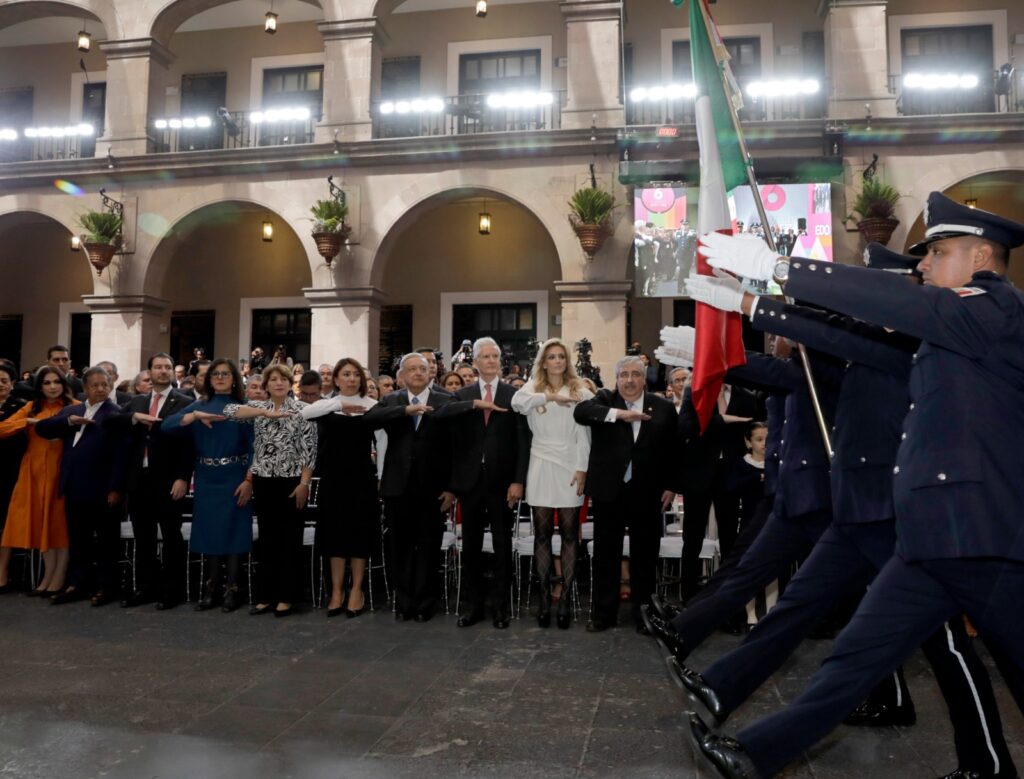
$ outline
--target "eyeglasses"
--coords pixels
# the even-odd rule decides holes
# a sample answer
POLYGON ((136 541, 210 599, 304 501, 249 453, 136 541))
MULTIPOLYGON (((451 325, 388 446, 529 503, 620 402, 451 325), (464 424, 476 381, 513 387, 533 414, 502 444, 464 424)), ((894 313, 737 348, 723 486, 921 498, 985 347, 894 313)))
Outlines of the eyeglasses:
POLYGON ((208 374, 213 378, 232 378, 232 373, 227 371, 219 371, 208 374))

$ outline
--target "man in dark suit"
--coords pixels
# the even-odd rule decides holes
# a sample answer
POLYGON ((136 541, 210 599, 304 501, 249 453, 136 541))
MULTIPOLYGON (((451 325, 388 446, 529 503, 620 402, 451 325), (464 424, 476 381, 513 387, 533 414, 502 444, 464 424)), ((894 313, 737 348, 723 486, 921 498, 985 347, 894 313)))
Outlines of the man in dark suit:
MULTIPOLYGON (((1019 443, 1024 433, 1024 296, 1005 279, 1010 250, 1024 244, 1024 225, 962 205, 936 192, 928 197, 925 240, 909 251, 924 256, 918 267, 925 281, 921 289, 871 269, 779 257, 775 253, 718 236, 705 236, 707 257, 714 266, 755 280, 777 279, 792 296, 922 340, 909 374, 910 399, 893 468, 893 499, 897 536, 895 554, 876 576, 861 605, 804 692, 785 709, 742 729, 735 739, 712 735, 698 717, 690 721, 698 746, 723 777, 771 777, 839 724, 879 679, 890 672, 945 621, 964 611, 987 641, 1017 702, 1024 700, 1024 623, 1016 616, 1024 591, 1024 539, 1018 512, 1024 501, 1024 482, 1005 466, 1018 460, 1019 443)), ((755 298, 741 293, 733 309, 751 313, 755 298)), ((1016 776, 1013 765, 998 765, 995 776, 1016 776)))
POLYGON ((114 599, 118 588, 118 553, 123 485, 123 460, 119 437, 109 422, 120 410, 109 398, 111 390, 108 376, 102 368, 94 367, 84 373, 86 402, 65 407, 57 416, 37 422, 36 431, 43 438, 63 440, 59 487, 64 498, 70 545, 70 567, 65 591, 50 599, 56 604, 80 600, 92 591, 92 606, 102 606, 114 599))
POLYGON ((663 529, 662 513, 670 504, 678 488, 673 475, 674 449, 677 439, 678 416, 670 401, 645 391, 645 367, 639 356, 627 356, 616 363, 616 390, 601 389, 593 399, 578 404, 573 412, 576 422, 591 427, 592 437, 586 492, 591 498, 594 515, 594 587, 592 620, 586 625, 589 632, 600 632, 616 624, 619 604, 620 563, 625 530, 628 524, 630 540, 630 573, 633 614, 638 632, 644 630, 639 610, 655 592, 657 563, 663 529))
POLYGON ((391 547, 392 570, 395 582, 396 619, 427 622, 435 614, 445 512, 451 508, 451 500, 445 491, 448 485, 451 446, 449 432, 437 418, 437 411, 452 400, 452 396, 429 389, 429 367, 426 359, 418 352, 403 356, 400 366, 400 375, 405 383, 405 389, 389 394, 367 412, 365 419, 376 428, 382 428, 388 433, 388 445, 381 482, 391 547))
MULTIPOLYGON (((59 370, 67 381, 74 397, 78 399, 83 392, 83 384, 81 380, 69 374, 71 367, 71 360, 68 348, 60 344, 49 347, 47 351, 47 364, 59 370)), ((28 400, 34 399, 34 390, 31 378, 27 381, 20 381, 16 384, 13 394, 18 397, 28 400)))
POLYGON ((156 601, 158 610, 173 608, 181 600, 180 588, 186 547, 182 537, 182 499, 187 493, 193 467, 194 453, 191 438, 163 436, 160 431, 161 421, 191 404, 193 399, 172 387, 174 364, 169 354, 159 353, 149 358, 148 367, 153 385, 152 392, 136 396, 125 405, 115 423, 125 432, 127 505, 135 539, 135 588, 121 604, 126 608, 156 601), (162 568, 157 555, 157 527, 163 540, 162 568))
POLYGON ((485 336, 473 344, 474 365, 479 373, 478 381, 458 391, 453 402, 438 411, 438 419, 452 420, 453 458, 449 487, 450 495, 459 497, 462 513, 463 541, 463 586, 470 609, 457 621, 460 627, 470 626, 483 619, 485 599, 482 550, 486 526, 490 525, 494 552, 494 626, 499 629, 508 628, 512 562, 512 530, 516 503, 522 499, 529 461, 530 437, 524 416, 509 412, 515 389, 501 381, 501 349, 493 339, 485 336))

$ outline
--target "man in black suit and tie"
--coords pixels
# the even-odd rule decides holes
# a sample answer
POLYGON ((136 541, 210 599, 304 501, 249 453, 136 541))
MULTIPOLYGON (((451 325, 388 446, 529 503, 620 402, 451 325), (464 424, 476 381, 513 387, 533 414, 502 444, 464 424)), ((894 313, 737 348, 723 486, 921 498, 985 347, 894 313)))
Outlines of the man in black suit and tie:
MULTIPOLYGON (((50 347, 47 351, 47 364, 57 369, 65 377, 74 397, 79 399, 84 390, 82 381, 74 376, 70 375, 71 365, 70 353, 67 347, 59 344, 50 347)), ((18 397, 30 400, 34 398, 34 390, 32 380, 21 381, 16 384, 13 394, 18 397)))
POLYGON ((87 369, 83 378, 86 399, 84 403, 67 406, 56 416, 37 422, 36 431, 43 438, 64 440, 58 488, 64 497, 70 544, 70 564, 67 589, 50 599, 57 604, 83 599, 92 591, 92 606, 102 606, 114 599, 118 586, 118 557, 123 481, 123 461, 120 437, 109 421, 121 411, 109 398, 111 391, 109 377, 101 367, 87 369))
POLYGON ((616 364, 616 390, 601 389, 593 399, 579 403, 573 412, 576 422, 591 427, 592 437, 586 491, 592 502, 594 517, 594 587, 592 620, 587 625, 588 632, 599 632, 616 625, 618 616, 620 565, 625 530, 628 524, 630 540, 630 573, 633 614, 638 632, 644 632, 640 609, 655 592, 657 563, 663 531, 662 513, 671 503, 677 490, 673 475, 678 419, 674 406, 670 401, 645 391, 645 367, 639 356, 626 356, 616 364))
POLYGON ((486 526, 491 526, 494 554, 494 626, 500 630, 508 627, 512 561, 513 509, 523 496, 530 451, 530 438, 525 416, 510 412, 514 388, 500 381, 501 351, 494 339, 485 336, 473 344, 474 365, 479 373, 478 381, 458 391, 453 402, 437 412, 438 419, 452 419, 453 459, 449 492, 459 499, 462 509, 463 543, 463 584, 470 609, 458 619, 458 627, 469 627, 483 618, 485 598, 482 548, 486 526))
POLYGON ((122 607, 132 607, 156 601, 158 611, 173 608, 181 599, 180 587, 186 547, 182 537, 182 498, 186 495, 193 470, 194 451, 191 437, 162 436, 160 430, 162 420, 192 404, 192 398, 173 388, 174 372, 173 359, 167 353, 157 353, 148 360, 148 368, 153 386, 152 392, 133 397, 125 406, 115 422, 127 434, 125 475, 128 507, 135 540, 135 590, 122 601, 122 607), (162 567, 157 555, 157 530, 159 526, 163 544, 162 567))
POLYGON ((381 482, 391 546, 392 569, 395 581, 396 619, 427 622, 436 610, 438 572, 440 568, 444 517, 452 502, 446 491, 449 476, 451 443, 449 431, 437 418, 437 410, 453 400, 450 395, 429 388, 429 367, 426 358, 415 352, 402 357, 399 373, 406 385, 403 390, 389 394, 365 414, 365 420, 376 428, 382 428, 388 433, 388 445, 381 482))

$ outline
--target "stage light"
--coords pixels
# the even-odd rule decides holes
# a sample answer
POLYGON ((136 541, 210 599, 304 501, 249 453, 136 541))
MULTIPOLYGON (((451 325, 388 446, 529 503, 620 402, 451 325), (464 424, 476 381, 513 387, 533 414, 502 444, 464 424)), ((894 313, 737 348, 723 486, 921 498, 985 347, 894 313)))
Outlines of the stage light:
POLYGON ((519 91, 517 92, 495 93, 487 96, 486 105, 493 109, 510 109, 531 108, 553 104, 553 94, 549 92, 539 92, 519 91))
POLYGON ((695 98, 697 93, 696 85, 692 82, 684 84, 657 85, 649 87, 637 87, 631 90, 629 94, 630 101, 635 103, 646 102, 662 102, 666 100, 670 101, 695 98))
POLYGON ((272 242, 273 240, 274 229, 272 221, 266 219, 262 222, 261 233, 262 242, 272 242))
POLYGON ((16 141, 19 136, 16 130, 9 128, 0 129, 0 141, 16 141))
POLYGON ((751 82, 746 88, 747 94, 753 98, 760 98, 797 97, 803 95, 809 95, 816 94, 820 88, 819 82, 812 79, 786 79, 782 80, 760 81, 751 82))
POLYGON ((980 80, 976 74, 958 74, 954 73, 938 74, 926 74, 912 73, 904 76, 903 85, 906 89, 919 89, 931 91, 938 90, 952 90, 957 89, 970 90, 978 88, 980 80))

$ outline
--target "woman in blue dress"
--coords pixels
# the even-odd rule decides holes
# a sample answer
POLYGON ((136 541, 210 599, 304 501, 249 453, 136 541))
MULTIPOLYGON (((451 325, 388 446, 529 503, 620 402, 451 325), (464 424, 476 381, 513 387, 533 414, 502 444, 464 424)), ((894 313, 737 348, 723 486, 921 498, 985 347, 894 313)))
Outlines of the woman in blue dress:
POLYGON ((234 611, 238 606, 238 584, 242 555, 249 553, 252 544, 251 477, 248 470, 253 458, 254 433, 251 425, 211 425, 213 419, 223 419, 222 411, 228 403, 244 403, 244 385, 237 366, 229 359, 219 358, 211 363, 200 391, 201 399, 163 421, 162 432, 173 435, 192 435, 196 451, 194 503, 190 550, 206 556, 205 569, 209 572, 196 611, 212 609, 220 598, 221 564, 225 564, 227 575, 222 604, 223 612, 234 611))

